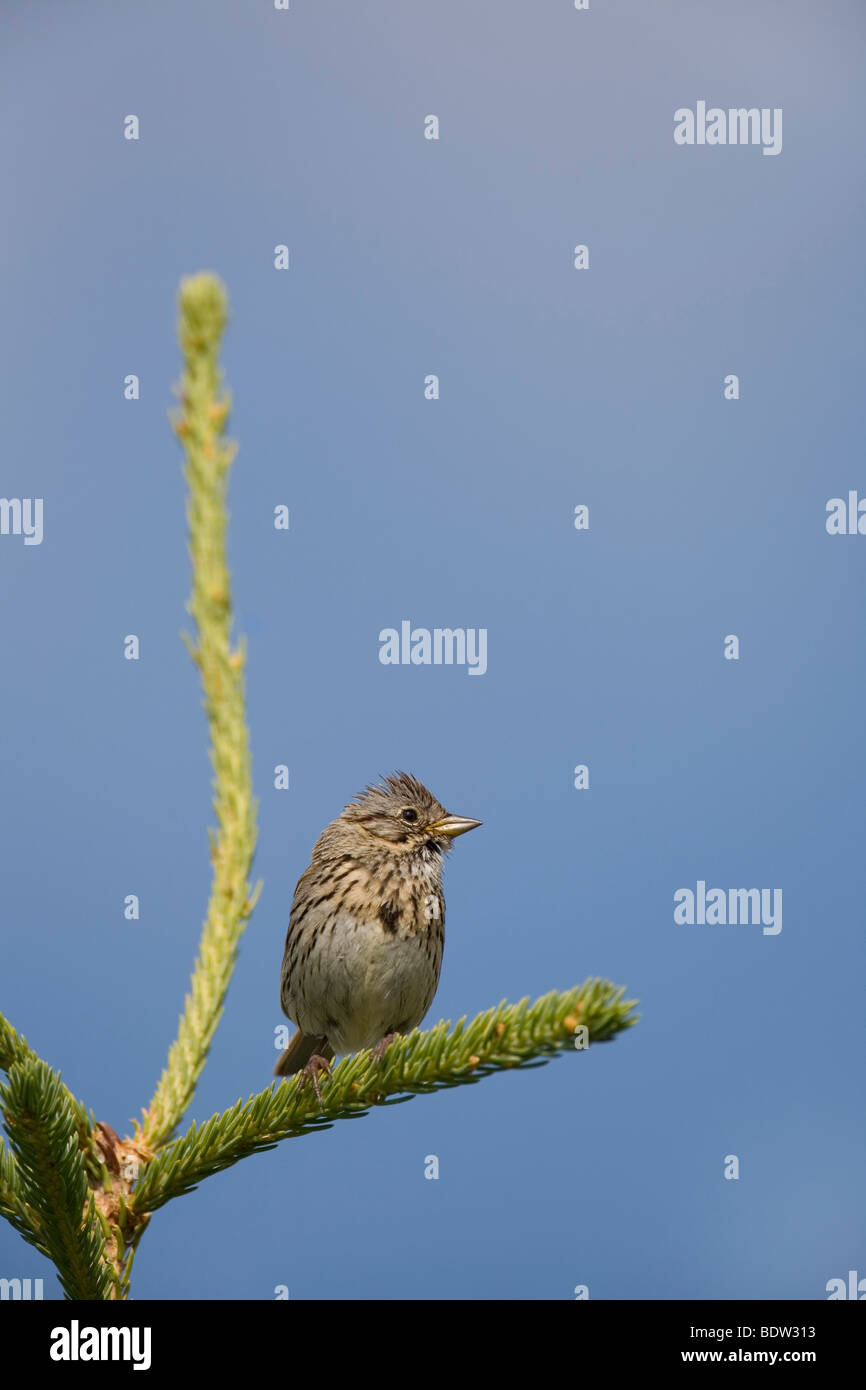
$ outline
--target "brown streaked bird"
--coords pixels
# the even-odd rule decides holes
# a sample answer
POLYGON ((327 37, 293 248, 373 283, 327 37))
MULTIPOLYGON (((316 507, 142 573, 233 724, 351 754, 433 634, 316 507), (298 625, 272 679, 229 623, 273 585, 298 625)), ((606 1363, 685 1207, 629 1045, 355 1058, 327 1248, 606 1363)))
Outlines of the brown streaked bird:
POLYGON ((298 1028, 275 1068, 275 1075, 286 1076, 299 1072, 310 1078, 320 1099, 319 1075, 336 1055, 374 1047, 380 1059, 392 1037, 415 1029, 427 1013, 438 985, 444 941, 443 859, 454 838, 480 825, 480 821, 450 814, 416 778, 400 771, 365 789, 321 834, 313 849, 311 863, 296 885, 281 971, 281 1007, 298 1028))

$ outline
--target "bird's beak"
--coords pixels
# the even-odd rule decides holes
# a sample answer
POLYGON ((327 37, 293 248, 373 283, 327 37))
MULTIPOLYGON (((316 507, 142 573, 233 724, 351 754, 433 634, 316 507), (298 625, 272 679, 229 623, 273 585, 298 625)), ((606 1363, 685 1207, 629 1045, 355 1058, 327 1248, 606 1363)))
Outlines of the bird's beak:
POLYGON ((429 829, 433 834, 453 838, 463 834, 481 825, 482 821, 447 814, 431 825, 429 829))

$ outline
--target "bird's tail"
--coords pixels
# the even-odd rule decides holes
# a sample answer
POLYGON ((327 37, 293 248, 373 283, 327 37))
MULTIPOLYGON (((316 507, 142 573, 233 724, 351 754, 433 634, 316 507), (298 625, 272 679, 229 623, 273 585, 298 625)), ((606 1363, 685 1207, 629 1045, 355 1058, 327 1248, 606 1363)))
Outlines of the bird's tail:
POLYGON ((274 1070, 274 1076, 290 1076, 302 1070, 314 1055, 322 1056, 326 1061, 331 1061, 336 1054, 328 1044, 325 1036, 314 1036, 306 1035, 299 1029, 293 1036, 287 1047, 282 1053, 274 1070))

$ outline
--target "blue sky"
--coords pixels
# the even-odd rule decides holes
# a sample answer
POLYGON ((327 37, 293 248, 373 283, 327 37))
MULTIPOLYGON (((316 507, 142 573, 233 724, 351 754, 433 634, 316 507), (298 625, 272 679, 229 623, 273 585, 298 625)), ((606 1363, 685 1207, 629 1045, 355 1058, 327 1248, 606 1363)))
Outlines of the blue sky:
MULTIPOLYGON (((611 1045, 372 1114, 242 1163, 156 1215, 135 1262, 135 1297, 267 1299, 284 1283, 293 1298, 570 1298, 580 1283, 596 1298, 824 1298, 827 1280, 866 1268, 862 1070, 864 537, 826 534, 826 501, 866 487, 863 459, 863 11, 856 3, 607 3, 370 4, 96 3, 40 9, 12 0, 3 7, 0 172, 10 195, 1 286, 3 497, 45 499, 42 545, 0 535, 3 731, 1 1008, 92 1110, 122 1133, 151 1095, 176 1024, 208 894, 209 769, 200 691, 180 638, 189 583, 179 451, 166 421, 179 371, 174 298, 183 274, 218 271, 232 299, 223 364, 234 399, 230 550, 239 628, 249 636, 248 706, 261 825, 256 874, 265 880, 191 1117, 203 1119, 269 1083, 282 948, 292 891, 318 832, 365 783, 398 767, 415 772, 452 811, 485 821, 449 858, 445 964, 430 1022, 604 975, 640 999, 641 1024, 611 1045), (674 144, 674 111, 697 104, 783 109, 783 151, 674 144), (783 930, 674 924, 674 892, 707 885, 783 889, 783 930), (488 669, 380 664, 378 633, 406 619, 418 627, 486 628, 488 669), (141 660, 123 660, 125 634, 140 636, 141 660), (123 920, 126 894, 140 895, 141 920, 123 920), (140 376, 141 400, 123 400, 126 374, 140 376), (290 766, 290 790, 273 790, 273 767, 290 766), (589 245, 589 270, 572 268, 575 244, 589 245), (127 114, 139 115, 141 139, 122 139, 127 114), (271 524, 278 503, 292 511, 288 533, 271 524), (740 660, 723 659, 725 635, 740 637, 740 660), (273 269, 273 247, 285 243, 292 268, 273 269), (590 529, 574 531, 575 505, 589 506, 590 529), (727 374, 739 376, 740 399, 723 399, 727 374), (440 1158, 439 1181, 423 1178, 428 1153, 440 1158), (727 1154, 739 1156, 739 1180, 722 1177, 727 1154), (572 787, 579 763, 590 767, 589 790, 572 787), (423 138, 429 113, 439 116, 440 140, 423 138)), ((0 1276, 50 1276, 50 1266, 3 1226, 0 1276)))

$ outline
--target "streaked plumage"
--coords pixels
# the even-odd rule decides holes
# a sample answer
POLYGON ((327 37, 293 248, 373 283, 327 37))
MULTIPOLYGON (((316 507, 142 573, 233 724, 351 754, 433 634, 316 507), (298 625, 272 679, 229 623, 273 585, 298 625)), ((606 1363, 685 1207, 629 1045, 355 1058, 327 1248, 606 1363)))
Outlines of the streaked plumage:
POLYGON ((444 941, 443 859, 454 837, 481 823, 451 815, 416 778, 398 772, 362 792, 321 834, 313 849, 311 864, 296 884, 281 973, 281 1006, 299 1030, 277 1064, 276 1075, 289 1075, 304 1068, 318 1089, 317 1073, 334 1055, 385 1044, 392 1034, 408 1032, 420 1023, 431 1005, 438 984, 444 941))

